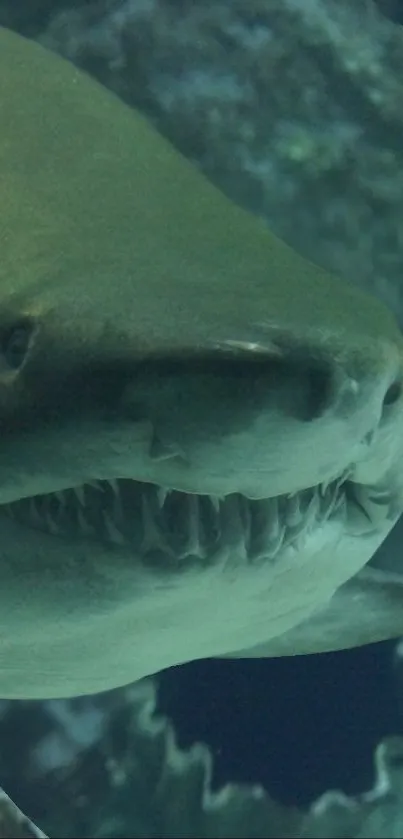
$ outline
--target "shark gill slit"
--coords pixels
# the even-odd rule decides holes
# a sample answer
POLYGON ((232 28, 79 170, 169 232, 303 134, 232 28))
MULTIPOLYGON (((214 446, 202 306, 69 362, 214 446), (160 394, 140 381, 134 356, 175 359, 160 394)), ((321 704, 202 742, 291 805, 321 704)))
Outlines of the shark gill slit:
POLYGON ((177 569, 194 565, 213 564, 233 553, 239 558, 252 563, 276 559, 283 548, 298 546, 308 533, 330 520, 342 519, 346 530, 352 535, 364 537, 377 531, 377 523, 393 514, 393 500, 391 494, 381 488, 363 486, 348 480, 348 471, 335 480, 287 495, 255 500, 236 493, 222 497, 191 494, 129 479, 119 479, 93 482, 61 491, 29 497, 1 506, 0 511, 26 526, 60 538, 97 541, 115 548, 133 551, 137 558, 149 566, 177 569))

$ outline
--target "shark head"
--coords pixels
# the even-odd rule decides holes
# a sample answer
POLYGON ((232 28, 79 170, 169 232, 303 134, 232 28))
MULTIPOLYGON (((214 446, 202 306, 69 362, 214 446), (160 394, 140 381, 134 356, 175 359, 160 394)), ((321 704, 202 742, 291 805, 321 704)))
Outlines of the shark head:
POLYGON ((391 314, 376 301, 334 279, 301 258, 269 232, 265 224, 228 200, 133 111, 68 63, 4 29, 0 33, 0 160, 2 221, 0 235, 0 695, 10 697, 64 696, 112 688, 189 659, 225 654, 281 635, 307 618, 368 562, 402 512, 403 349, 401 336, 391 314))

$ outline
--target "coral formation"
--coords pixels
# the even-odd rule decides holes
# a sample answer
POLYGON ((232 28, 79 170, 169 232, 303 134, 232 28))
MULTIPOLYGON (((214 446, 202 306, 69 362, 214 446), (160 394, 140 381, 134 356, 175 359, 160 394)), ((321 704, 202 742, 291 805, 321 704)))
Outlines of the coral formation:
MULTIPOLYGON (((211 790, 212 757, 206 746, 197 744, 187 751, 178 748, 174 731, 168 720, 156 712, 156 687, 153 680, 146 680, 125 690, 78 700, 49 701, 35 707, 35 703, 5 703, 0 721, 0 765, 4 779, 10 757, 2 746, 2 732, 7 728, 19 726, 30 707, 36 721, 21 743, 31 798, 30 810, 52 837, 82 837, 148 839, 179 837, 214 839, 229 837, 236 839, 283 839, 348 838, 401 836, 403 832, 403 737, 389 737, 378 746, 375 756, 375 782, 371 790, 352 798, 335 790, 325 793, 305 811, 277 804, 260 786, 229 784, 217 791, 211 790)), ((0 836, 44 836, 39 832, 28 832, 29 822, 24 822, 25 833, 4 832, 5 825, 20 824, 21 814, 4 795, 0 800, 0 836)))

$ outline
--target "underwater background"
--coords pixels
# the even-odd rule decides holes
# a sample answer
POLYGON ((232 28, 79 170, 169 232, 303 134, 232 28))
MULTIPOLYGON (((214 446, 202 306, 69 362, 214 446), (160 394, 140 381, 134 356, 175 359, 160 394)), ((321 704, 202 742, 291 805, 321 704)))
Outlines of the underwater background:
MULTIPOLYGON (((378 295, 394 310, 403 328, 403 2, 396 0, 121 0, 0 0, 0 24, 32 37, 84 68, 128 103, 141 109, 163 133, 233 199, 266 218, 274 231, 308 257, 378 295)), ((375 785, 374 752, 384 737, 403 734, 403 664, 396 641, 358 649, 292 659, 196 662, 159 674, 155 681, 91 698, 68 701, 0 702, 0 783, 15 802, 51 836, 369 836, 403 836, 403 747, 399 739, 387 740, 379 760, 390 767, 376 794, 361 796, 375 785), (354 799, 333 798, 304 822, 301 815, 328 789, 339 789, 354 799), (232 788, 208 809, 205 796, 206 776, 216 791, 229 783, 255 786, 232 788), (158 709, 172 722, 151 721, 156 689, 158 709), (182 754, 196 742, 206 743, 212 760, 203 749, 182 754)), ((398 526, 383 550, 402 551, 403 528, 398 526)))

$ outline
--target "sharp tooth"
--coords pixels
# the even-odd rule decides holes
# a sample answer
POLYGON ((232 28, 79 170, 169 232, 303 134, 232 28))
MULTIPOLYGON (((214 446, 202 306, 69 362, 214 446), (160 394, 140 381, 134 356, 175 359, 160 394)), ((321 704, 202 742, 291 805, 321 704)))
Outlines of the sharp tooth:
POLYGON ((242 509, 239 497, 235 494, 226 496, 225 501, 220 508, 219 524, 221 532, 221 538, 231 550, 236 552, 237 560, 241 560, 246 557, 246 543, 245 545, 246 534, 243 522, 242 509))
POLYGON ((86 485, 96 489, 99 491, 103 490, 103 486, 101 481, 97 480, 92 480, 94 481, 88 481, 87 480, 86 485))
POLYGON ((253 560, 259 560, 263 557, 267 557, 271 558, 275 556, 284 540, 285 526, 280 523, 279 510, 277 497, 264 500, 254 501, 251 510, 252 516, 251 521, 250 534, 248 544, 248 551, 253 560))
POLYGON ((81 532, 85 535, 94 537, 94 531, 87 521, 81 508, 82 507, 77 507, 77 521, 81 532))
POLYGON ((120 532, 107 512, 105 512, 103 518, 103 519, 108 535, 113 543, 123 546, 127 544, 122 533, 120 532))
POLYGON ((119 489, 118 493, 113 493, 112 504, 112 516, 113 520, 117 522, 122 519, 123 514, 122 505, 122 495, 119 489))
POLYGON ((29 518, 39 524, 43 526, 43 515, 37 505, 37 501, 36 497, 31 497, 29 500, 29 518))
POLYGON ((277 533, 277 538, 274 540, 271 538, 268 545, 268 556, 272 558, 276 556, 284 540, 285 530, 285 526, 279 526, 277 533))
POLYGON ((332 493, 334 494, 329 495, 325 502, 322 503, 320 510, 320 515, 323 520, 327 520, 332 513, 337 499, 337 492, 332 493))
POLYGON ((73 487, 76 496, 83 507, 85 507, 86 503, 85 495, 85 491, 83 486, 73 487))
POLYGON ((330 486, 334 483, 334 490, 337 491, 340 486, 346 481, 351 473, 351 469, 349 468, 343 471, 343 473, 338 476, 334 476, 325 481, 319 485, 319 492, 322 497, 326 494, 330 486))
POLYGON ((328 518, 338 512, 345 503, 345 497, 344 493, 339 493, 335 492, 332 497, 328 506, 325 510, 322 511, 324 518, 328 518))
POLYGON ((219 497, 214 495, 210 495, 209 497, 215 512, 218 514, 220 510, 220 499, 219 497))
POLYGON ((341 493, 336 502, 333 508, 332 513, 333 514, 337 512, 342 508, 344 508, 344 512, 346 512, 346 501, 345 494, 341 493))
POLYGON ((165 503, 165 501, 170 491, 166 488, 161 486, 158 486, 157 491, 157 498, 159 506, 162 509, 165 503))
POLYGON ((314 492, 305 513, 305 520, 308 527, 316 523, 320 507, 319 495, 317 491, 314 492))
POLYGON ((119 486, 118 479, 112 479, 108 480, 108 483, 111 487, 115 495, 119 495, 119 486))
POLYGON ((48 512, 45 517, 46 524, 49 531, 51 533, 55 535, 60 535, 60 530, 56 523, 54 521, 49 512, 48 512))
POLYGON ((345 472, 336 480, 335 485, 336 490, 339 490, 342 485, 347 479, 347 473, 345 472))
POLYGON ((187 536, 185 548, 181 553, 181 559, 188 555, 199 556, 204 556, 204 552, 201 548, 201 544, 199 499, 197 495, 191 494, 187 494, 183 500, 186 505, 186 511, 188 515, 187 522, 187 536))
POLYGON ((281 525, 277 498, 272 498, 267 507, 267 538, 271 550, 273 542, 276 547, 281 541, 285 528, 281 525))
POLYGON ((322 498, 323 497, 324 497, 329 487, 332 482, 332 479, 328 479, 328 480, 324 482, 319 485, 319 492, 322 498))
POLYGON ((63 489, 59 491, 55 491, 54 494, 55 498, 56 497, 59 502, 61 506, 65 506, 67 502, 66 497, 66 493, 63 489))
POLYGON ((300 499, 298 494, 294 494, 289 497, 287 506, 286 510, 286 514, 287 526, 294 528, 299 526, 303 520, 303 515, 301 511, 300 503, 300 499))
POLYGON ((165 548, 158 528, 155 522, 151 504, 149 499, 146 493, 143 493, 142 498, 143 533, 143 538, 141 546, 141 553, 145 554, 151 550, 155 550, 157 548, 165 548))

